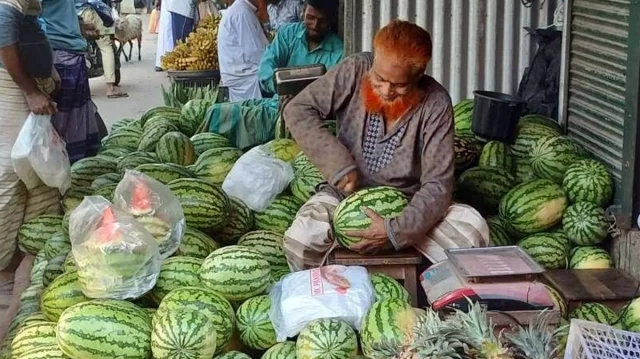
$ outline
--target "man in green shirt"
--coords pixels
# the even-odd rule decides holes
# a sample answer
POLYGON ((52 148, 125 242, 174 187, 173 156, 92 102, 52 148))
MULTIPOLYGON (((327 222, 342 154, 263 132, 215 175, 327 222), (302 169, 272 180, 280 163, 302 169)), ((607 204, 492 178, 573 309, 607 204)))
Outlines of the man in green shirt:
POLYGON ((261 61, 258 74, 262 91, 270 98, 212 105, 201 130, 221 134, 230 139, 233 145, 241 149, 246 149, 273 140, 279 111, 280 98, 276 95, 273 80, 274 71, 278 68, 322 64, 329 70, 343 59, 343 44, 336 34, 338 13, 338 0, 306 0, 303 18, 303 22, 285 25, 277 33, 276 37, 266 50, 261 61))

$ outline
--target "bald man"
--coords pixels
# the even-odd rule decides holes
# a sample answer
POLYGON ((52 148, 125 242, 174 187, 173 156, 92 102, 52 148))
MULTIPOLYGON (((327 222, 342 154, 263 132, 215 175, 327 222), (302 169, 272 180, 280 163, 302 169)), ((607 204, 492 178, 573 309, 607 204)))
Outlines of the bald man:
POLYGON ((364 210, 373 222, 368 229, 349 234, 363 239, 350 248, 364 254, 415 246, 425 248, 434 243, 426 243, 427 235, 444 216, 451 203, 454 180, 453 116, 450 98, 446 90, 432 78, 424 74, 432 53, 431 35, 417 25, 401 21, 395 21, 378 31, 374 41, 374 53, 360 53, 347 58, 321 78, 310 85, 290 102, 284 113, 285 122, 303 151, 323 174, 328 183, 301 208, 293 224, 285 233, 284 244, 291 270, 303 270, 321 265, 334 245, 331 224, 334 210, 345 196, 365 187, 388 186, 397 188, 411 198, 410 203, 398 217, 387 221, 371 210, 364 210), (338 121, 338 134, 335 138, 323 125, 323 120, 334 118, 338 121))

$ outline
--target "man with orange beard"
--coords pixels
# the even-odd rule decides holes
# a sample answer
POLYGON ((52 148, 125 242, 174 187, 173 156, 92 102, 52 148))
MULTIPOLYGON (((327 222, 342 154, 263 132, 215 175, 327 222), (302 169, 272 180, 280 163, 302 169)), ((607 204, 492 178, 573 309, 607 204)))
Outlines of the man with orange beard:
MULTIPOLYGON (((364 255, 414 246, 428 253, 434 244, 428 238, 434 226, 446 215, 451 204, 454 179, 453 117, 450 97, 445 89, 431 77, 424 74, 432 53, 431 35, 417 25, 402 21, 394 21, 377 32, 374 42, 374 53, 360 53, 347 58, 322 77, 311 84, 290 102, 285 109, 284 119, 293 136, 303 151, 318 168, 328 183, 319 186, 319 191, 299 211, 293 224, 285 233, 284 244, 290 267, 295 271, 316 267, 323 264, 329 251, 335 247, 332 235, 331 222, 335 208, 345 196, 365 187, 390 186, 400 190, 411 198, 410 203, 398 217, 387 221, 370 209, 364 209, 372 222, 368 229, 348 234, 363 239, 350 248, 364 255), (335 138, 323 125, 323 120, 335 118, 338 124, 338 134, 335 138)), ((483 235, 469 241, 469 237, 462 236, 462 243, 451 243, 444 247, 464 247, 481 245, 488 235, 483 235)), ((478 232, 487 233, 485 227, 478 232)))

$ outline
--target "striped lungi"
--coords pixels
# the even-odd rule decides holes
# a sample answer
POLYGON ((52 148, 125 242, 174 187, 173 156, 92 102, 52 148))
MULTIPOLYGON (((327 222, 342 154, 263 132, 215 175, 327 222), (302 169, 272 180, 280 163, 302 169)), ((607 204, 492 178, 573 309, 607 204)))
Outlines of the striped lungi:
POLYGON ((23 93, 4 69, 0 68, 0 123, 2 127, 0 134, 0 270, 4 270, 10 263, 16 249, 17 237, 17 231, 23 222, 45 213, 59 213, 60 209, 59 193, 57 189, 47 187, 43 185, 32 190, 29 192, 14 172, 11 156, 11 151, 19 132, 29 113, 25 98, 23 93))

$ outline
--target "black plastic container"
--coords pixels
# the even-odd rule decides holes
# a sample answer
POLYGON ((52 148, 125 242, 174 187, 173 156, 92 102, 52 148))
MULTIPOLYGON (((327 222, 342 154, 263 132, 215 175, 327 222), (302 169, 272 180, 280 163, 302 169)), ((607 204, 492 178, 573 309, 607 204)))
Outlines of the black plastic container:
POLYGON ((526 102, 518 97, 496 92, 484 91, 474 91, 475 99, 472 126, 472 131, 479 137, 486 140, 495 140, 505 142, 512 142, 516 126, 525 108, 526 102))

